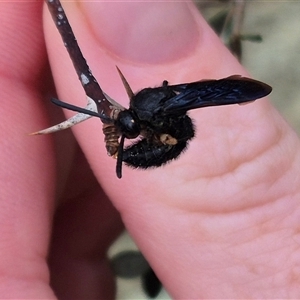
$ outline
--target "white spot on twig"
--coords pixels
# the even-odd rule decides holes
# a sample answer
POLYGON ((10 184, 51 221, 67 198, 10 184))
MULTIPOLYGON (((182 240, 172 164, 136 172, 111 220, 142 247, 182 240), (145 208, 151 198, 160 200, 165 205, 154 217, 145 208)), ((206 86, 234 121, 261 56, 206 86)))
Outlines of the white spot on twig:
POLYGON ((90 82, 88 77, 83 73, 81 73, 80 77, 82 85, 85 85, 89 83, 90 82))

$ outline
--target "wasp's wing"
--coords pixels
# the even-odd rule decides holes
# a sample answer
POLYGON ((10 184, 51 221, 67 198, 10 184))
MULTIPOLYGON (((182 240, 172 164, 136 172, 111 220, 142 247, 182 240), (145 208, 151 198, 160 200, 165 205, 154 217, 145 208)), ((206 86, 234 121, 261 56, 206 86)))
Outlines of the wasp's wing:
POLYGON ((255 100, 264 97, 270 93, 272 89, 269 85, 255 80, 237 75, 218 80, 206 80, 184 84, 174 85, 167 86, 177 94, 177 95, 165 101, 162 105, 162 110, 167 113, 173 112, 186 111, 193 109, 209 106, 227 105, 232 104, 237 104, 255 100))

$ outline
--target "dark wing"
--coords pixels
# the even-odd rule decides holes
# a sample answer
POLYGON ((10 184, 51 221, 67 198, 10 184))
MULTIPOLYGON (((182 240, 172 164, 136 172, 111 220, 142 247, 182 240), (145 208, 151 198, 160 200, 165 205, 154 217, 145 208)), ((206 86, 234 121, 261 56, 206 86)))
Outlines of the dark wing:
POLYGON ((209 106, 227 105, 232 104, 237 104, 255 100, 266 96, 273 90, 270 86, 262 82, 237 75, 218 80, 206 80, 184 84, 172 85, 167 87, 174 91, 177 95, 165 101, 162 106, 162 110, 167 113, 173 112, 186 111, 193 109, 209 106))
MULTIPOLYGON (((86 95, 95 101, 98 110, 99 116, 103 115, 109 117, 112 112, 112 104, 115 104, 109 102, 108 98, 102 90, 97 81, 94 77, 85 59, 82 54, 66 15, 61 5, 60 1, 56 0, 46 0, 47 5, 58 30, 61 36, 65 46, 73 63, 75 69, 79 79, 85 91, 86 95)), ((101 120, 105 122, 104 118, 101 120)))

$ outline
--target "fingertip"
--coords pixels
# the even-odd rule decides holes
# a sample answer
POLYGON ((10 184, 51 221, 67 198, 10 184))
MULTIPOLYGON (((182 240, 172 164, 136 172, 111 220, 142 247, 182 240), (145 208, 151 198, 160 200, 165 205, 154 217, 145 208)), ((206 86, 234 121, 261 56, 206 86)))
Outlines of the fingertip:
POLYGON ((88 2, 80 2, 80 5, 95 35, 96 39, 108 50, 117 56, 125 60, 153 64, 162 63, 186 57, 190 52, 194 51, 201 36, 192 12, 193 8, 192 4, 188 2, 134 2, 110 3, 88 2))

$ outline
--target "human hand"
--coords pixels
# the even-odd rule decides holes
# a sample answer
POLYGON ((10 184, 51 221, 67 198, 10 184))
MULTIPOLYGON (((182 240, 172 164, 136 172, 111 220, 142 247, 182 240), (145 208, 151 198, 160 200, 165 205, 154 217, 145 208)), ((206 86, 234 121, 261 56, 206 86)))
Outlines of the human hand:
MULTIPOLYGON (((99 120, 95 119, 74 127, 73 131, 99 183, 120 213, 125 225, 173 298, 271 298, 279 295, 286 298, 299 295, 298 288, 293 286, 294 267, 297 260, 297 197, 299 165, 299 143, 296 136, 267 101, 260 100, 248 105, 199 109, 190 113, 197 127, 196 136, 185 153, 177 160, 159 169, 142 171, 124 168, 122 181, 117 179, 114 172, 115 161, 106 156, 99 120)), ((24 134, 47 126, 43 95, 53 96, 52 86, 41 86, 41 75, 49 81, 49 74, 44 66, 46 58, 41 32, 39 15, 40 3, 5 4, 12 12, 1 10, 1 14, 7 13, 12 28, 19 28, 18 37, 7 34, 9 60, 2 56, 8 67, 2 69, 2 99, 7 102, 2 131, 2 185, 2 220, 1 233, 4 252, 3 269, 9 284, 3 286, 2 295, 48 297, 52 294, 47 283, 46 254, 51 226, 51 217, 54 210, 59 209, 53 232, 54 240, 50 255, 50 267, 53 285, 59 298, 111 298, 113 286, 105 258, 105 250, 121 228, 118 216, 89 172, 88 167, 70 135, 57 142, 60 186, 58 209, 55 205, 55 165, 53 136, 30 138, 24 134), (20 14, 30 21, 25 28, 20 14)), ((210 30, 190 3, 97 3, 65 3, 65 10, 83 52, 94 74, 104 91, 127 107, 128 101, 114 66, 118 65, 134 90, 157 85, 166 79, 172 84, 246 73, 210 30)), ((67 53, 63 46, 49 13, 45 11, 45 31, 50 60, 59 98, 67 102, 84 106, 85 97, 67 53)))

